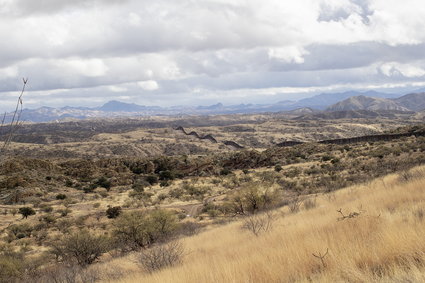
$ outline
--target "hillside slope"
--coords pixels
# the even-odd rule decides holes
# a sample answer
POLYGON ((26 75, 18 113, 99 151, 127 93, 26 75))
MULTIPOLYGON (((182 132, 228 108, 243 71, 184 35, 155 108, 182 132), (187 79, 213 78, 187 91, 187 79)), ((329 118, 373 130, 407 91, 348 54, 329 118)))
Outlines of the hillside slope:
POLYGON ((291 213, 287 207, 274 212, 276 219, 272 230, 257 236, 242 228, 243 221, 234 222, 185 239, 183 243, 186 250, 183 263, 178 266, 150 274, 135 271, 139 269, 136 254, 125 259, 117 259, 98 266, 99 270, 108 270, 112 266, 123 273, 136 272, 117 282, 312 282, 425 282, 425 244, 423 237, 425 230, 425 196, 423 189, 425 182, 425 167, 398 175, 392 175, 377 180, 366 186, 356 186, 307 200, 300 205, 301 212, 291 213), (317 257, 326 254, 322 260, 317 257))
POLYGON ((412 110, 415 111, 420 111, 425 109, 425 93, 423 92, 421 93, 414 93, 408 94, 393 100, 399 105, 412 110))
POLYGON ((326 111, 340 111, 363 110, 369 110, 373 111, 380 110, 392 110, 405 111, 409 111, 409 109, 400 105, 396 102, 390 99, 378 98, 369 97, 361 95, 362 96, 354 96, 347 99, 339 102, 327 108, 326 111))

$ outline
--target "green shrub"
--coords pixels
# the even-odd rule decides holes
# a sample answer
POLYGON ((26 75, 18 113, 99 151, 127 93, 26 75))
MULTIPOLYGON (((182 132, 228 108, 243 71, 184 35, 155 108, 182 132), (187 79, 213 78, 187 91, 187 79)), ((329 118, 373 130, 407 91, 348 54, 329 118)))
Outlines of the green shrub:
POLYGON ((26 223, 22 224, 14 224, 10 226, 7 228, 9 236, 13 237, 11 238, 14 239, 20 239, 28 237, 30 237, 34 228, 28 224, 26 223))
POLYGON ((96 182, 97 185, 104 188, 108 191, 110 190, 112 185, 111 181, 106 178, 106 177, 103 176, 99 178, 96 182))
POLYGON ((251 183, 246 185, 236 192, 230 197, 230 200, 225 203, 224 208, 227 212, 238 214, 248 214, 255 213, 262 210, 266 209, 272 206, 277 199, 275 191, 270 190, 262 188, 260 184, 255 183, 251 183))
POLYGON ((19 212, 25 219, 29 217, 27 216, 35 215, 36 213, 34 209, 30 207, 21 207, 20 209, 19 207, 19 212))
POLYGON ((277 164, 279 165, 275 165, 274 170, 277 172, 283 171, 281 170, 283 169, 281 165, 277 164))
POLYGON ((111 219, 116 218, 121 214, 122 210, 123 209, 119 206, 114 206, 116 207, 109 207, 106 211, 107 217, 111 219))
POLYGON ((125 250, 136 250, 148 247, 154 243, 163 241, 170 237, 178 227, 177 223, 177 219, 175 215, 165 210, 158 209, 151 211, 139 211, 124 213, 115 219, 114 226, 115 227, 113 231, 114 239, 118 247, 125 250))
POLYGON ((162 180, 173 180, 175 178, 175 174, 171 171, 170 170, 167 170, 159 172, 159 179, 162 180))
POLYGON ((53 207, 48 205, 43 205, 41 208, 42 211, 46 213, 49 213, 53 211, 53 207))
POLYGON ((56 194, 56 199, 59 200, 63 200, 67 198, 68 197, 64 194, 58 194, 57 196, 56 194))
POLYGON ((145 177, 146 182, 147 182, 151 185, 153 185, 157 183, 158 183, 158 177, 155 175, 149 175, 145 177))
POLYGON ((56 217, 54 215, 48 214, 43 216, 39 219, 48 224, 52 224, 56 222, 56 217))

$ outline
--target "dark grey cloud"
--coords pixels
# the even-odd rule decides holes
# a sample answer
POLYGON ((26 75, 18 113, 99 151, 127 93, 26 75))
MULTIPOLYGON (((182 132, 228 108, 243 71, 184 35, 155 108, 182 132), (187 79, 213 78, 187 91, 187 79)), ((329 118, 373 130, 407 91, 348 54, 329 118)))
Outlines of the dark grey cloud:
POLYGON ((84 9, 89 9, 95 7, 100 7, 105 5, 109 5, 124 4, 127 0, 61 0, 40 0, 36 1, 26 0, 13 0, 11 1, 2 1, 6 3, 0 3, 0 14, 3 14, 3 16, 16 16, 41 15, 49 15, 67 10, 75 9, 79 10, 84 9))
POLYGON ((289 1, 267 0, 260 3, 254 0, 189 0, 127 1, 96 0, 78 1, 52 0, 37 1, 23 0, 0 0, 0 38, 4 39, 0 45, 0 98, 6 103, 12 96, 10 92, 19 89, 21 76, 30 76, 31 104, 42 97, 58 104, 82 101, 93 104, 116 97, 138 99, 138 101, 176 103, 214 99, 226 102, 233 95, 256 100, 264 94, 311 89, 335 88, 340 86, 367 87, 374 85, 410 84, 422 82, 425 78, 425 36, 421 28, 425 23, 425 9, 420 0, 409 0, 403 3, 395 0, 309 0, 289 1))

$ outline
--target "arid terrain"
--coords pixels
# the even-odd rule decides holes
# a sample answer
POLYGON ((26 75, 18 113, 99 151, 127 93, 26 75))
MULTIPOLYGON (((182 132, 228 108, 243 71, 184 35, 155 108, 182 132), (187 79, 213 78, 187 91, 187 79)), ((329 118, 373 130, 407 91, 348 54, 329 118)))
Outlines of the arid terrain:
MULTIPOLYGON (((148 282, 296 282, 319 281, 385 282, 408 279, 420 283, 425 260, 425 250, 418 239, 422 233, 424 195, 420 188, 424 178, 425 148, 424 126, 416 116, 391 118, 307 119, 275 113, 250 115, 223 115, 204 117, 155 117, 134 119, 90 120, 58 123, 24 124, 14 132, 13 140, 2 153, 0 167, 0 282, 95 282, 99 281, 148 282), (396 234, 401 226, 404 234, 396 234), (170 274, 179 274, 178 280, 170 274)), ((4 137, 8 130, 6 126, 1 129, 4 137)))
POLYGON ((425 70, 425 6, 422 0, 395 1, 373 0, 232 1, 216 0, 193 1, 82 0, 0 0, 0 259, 0 283, 329 283, 425 283, 425 70))
MULTIPOLYGON (((272 113, 268 114, 167 117, 145 117, 130 119, 126 118, 86 120, 70 122, 55 123, 23 124, 14 136, 15 143, 8 148, 8 155, 44 158, 99 158, 122 157, 150 157, 164 155, 202 155, 219 152, 228 152, 239 147, 232 145, 226 146, 225 142, 230 141, 247 149, 263 150, 285 141, 292 141, 315 142, 328 139, 347 138, 383 133, 403 126, 419 124, 421 120, 415 116, 403 114, 389 118, 384 117, 364 118, 319 119, 287 114, 272 113), (211 135, 217 142, 198 138, 211 135), (199 137, 192 135, 187 135, 179 128, 183 128, 186 133, 196 132, 199 137)), ((4 129, 3 135, 8 132, 4 129)))

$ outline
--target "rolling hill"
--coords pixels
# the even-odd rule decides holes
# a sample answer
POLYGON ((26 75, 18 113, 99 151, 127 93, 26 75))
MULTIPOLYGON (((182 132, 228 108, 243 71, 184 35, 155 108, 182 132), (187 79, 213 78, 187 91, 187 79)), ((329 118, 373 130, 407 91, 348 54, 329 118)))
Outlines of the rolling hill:
POLYGON ((408 94, 398 98, 392 99, 380 98, 364 96, 364 95, 350 97, 344 100, 330 106, 325 111, 354 111, 359 110, 382 111, 413 111, 417 112, 425 109, 425 93, 423 92, 421 93, 414 93, 408 94))
POLYGON ((362 96, 357 96, 351 97, 347 99, 337 103, 331 106, 326 109, 328 111, 340 111, 363 110, 369 110, 373 111, 380 110, 392 110, 405 111, 409 111, 409 109, 400 105, 396 102, 390 99, 378 98, 369 97, 361 95, 362 96))

